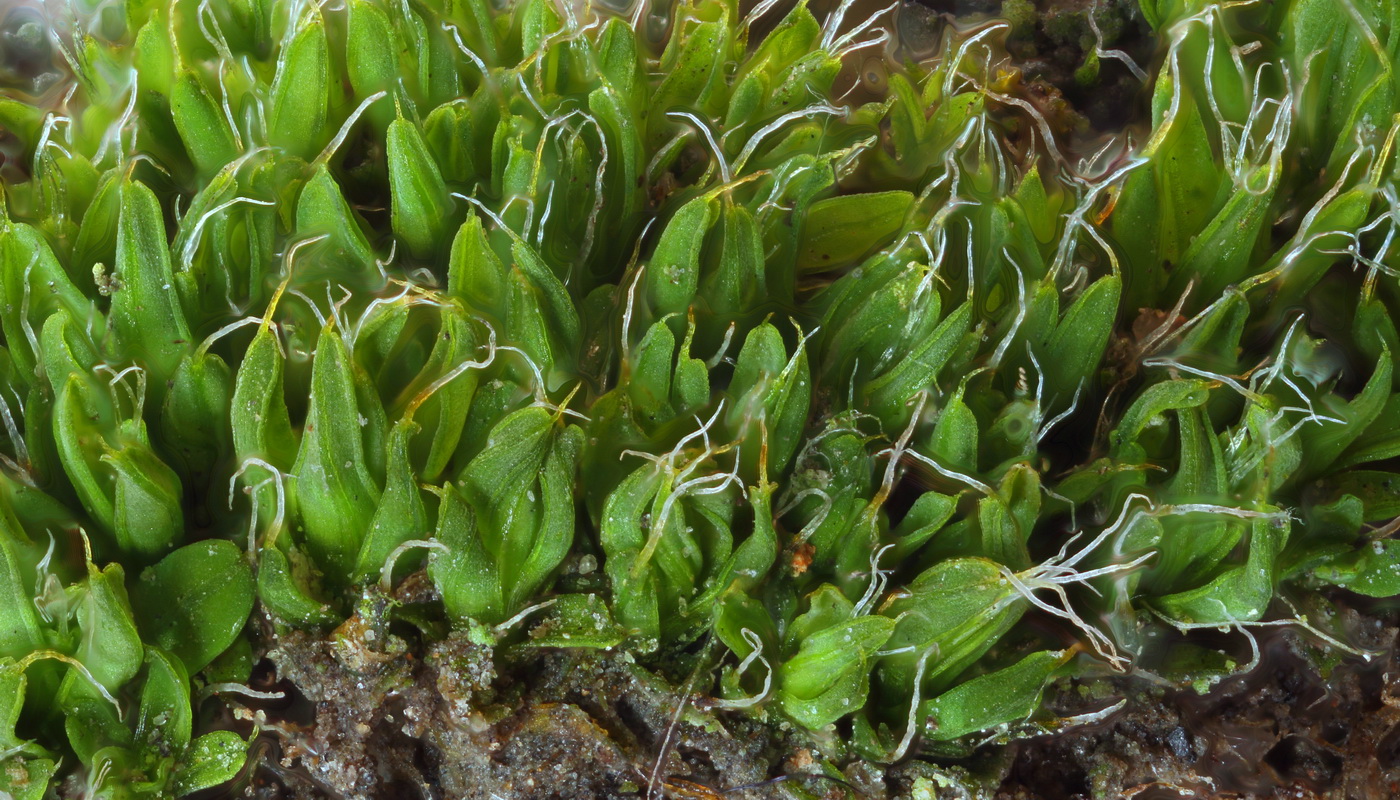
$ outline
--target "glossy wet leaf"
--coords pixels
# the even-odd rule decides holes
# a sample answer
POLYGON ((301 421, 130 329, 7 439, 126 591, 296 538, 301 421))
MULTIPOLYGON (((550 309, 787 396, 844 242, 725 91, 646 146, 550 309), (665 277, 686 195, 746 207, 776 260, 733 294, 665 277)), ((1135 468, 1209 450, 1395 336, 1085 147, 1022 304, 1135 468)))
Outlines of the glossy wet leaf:
POLYGON ((1056 401, 1056 407, 1067 407, 1071 398, 1082 382, 1087 381, 1102 357, 1116 319, 1123 281, 1115 276, 1108 276, 1092 284, 1068 309, 1046 345, 1046 363, 1056 365, 1046 376, 1046 396, 1056 401))
POLYGON ((319 149, 327 115, 330 81, 327 37, 324 23, 318 11, 314 10, 296 26, 296 32, 288 47, 280 53, 268 108, 268 140, 271 145, 308 159, 319 149))
MULTIPOLYGON (((430 529, 427 513, 409 459, 409 440, 420 428, 411 419, 406 418, 393 426, 388 442, 388 468, 385 487, 360 548, 354 573, 360 582, 378 579, 389 557, 399 545, 411 540, 424 538, 430 529)), ((401 574, 407 571, 409 560, 403 558, 398 566, 401 574)))
POLYGON ((11 514, 0 511, 0 574, 0 633, 0 658, 21 658, 44 645, 44 636, 41 621, 33 603, 27 566, 22 558, 28 543, 22 538, 16 522, 11 514))
POLYGON ((1287 520, 1265 520, 1252 521, 1249 532, 1248 556, 1243 564, 1227 568, 1208 583, 1198 588, 1164 596, 1155 600, 1154 604, 1170 617, 1188 623, 1210 623, 1251 622, 1260 618, 1266 611, 1275 589, 1275 570, 1278 556, 1287 542, 1289 528, 1287 520))
POLYGON ((99 458, 109 469, 114 486, 113 505, 113 530, 117 548, 135 564, 142 565, 153 562, 183 541, 185 529, 182 501, 183 490, 177 473, 146 445, 138 440, 126 440, 116 449, 109 449, 99 458))
POLYGON ((1384 352, 1364 387, 1350 402, 1344 403, 1334 396, 1327 397, 1326 404, 1329 412, 1343 422, 1322 425, 1304 435, 1309 458, 1306 466, 1309 474, 1316 475, 1325 471, 1341 454, 1346 447, 1359 439, 1370 425, 1379 417, 1392 391, 1393 362, 1390 353, 1384 352))
POLYGON ((190 741, 193 719, 188 675, 182 662, 170 654, 158 649, 147 647, 145 659, 145 678, 141 691, 135 727, 135 737, 142 747, 155 753, 182 751, 190 741))
POLYGON ((421 257, 427 257, 443 238, 451 208, 451 200, 439 169, 418 128, 411 122, 398 117, 388 126, 387 146, 392 203, 392 225, 395 233, 412 254, 421 257))
POLYGON ((370 423, 359 404, 356 391, 356 379, 348 350, 338 329, 328 325, 319 336, 312 368, 310 405, 292 476, 309 552, 334 580, 348 580, 381 491, 370 473, 362 428, 370 423))
POLYGON ((330 605, 317 598, 308 584, 309 567, 304 566, 305 558, 301 553, 285 553, 276 547, 264 547, 260 553, 256 582, 257 598, 259 603, 278 619, 295 626, 309 628, 332 625, 340 621, 340 617, 330 605), (299 559, 303 566, 299 570, 293 559, 299 559))
POLYGON ((1400 593, 1400 547, 1400 543, 1393 540, 1376 540, 1312 570, 1312 574, 1317 578, 1360 594, 1375 597, 1391 597, 1400 593))
POLYGON ((894 236, 904 226, 904 219, 914 202, 914 196, 906 192, 885 192, 842 196, 818 202, 811 206, 804 222, 803 235, 798 254, 797 266, 800 270, 809 271, 830 269, 853 261, 894 236))
POLYGON ((162 210, 154 193, 143 183, 126 179, 120 187, 120 213, 111 298, 112 324, 123 350, 147 370, 150 383, 157 387, 174 374, 180 360, 191 347, 191 335, 175 285, 174 273, 168 248, 162 210))
POLYGON ((235 778, 242 769, 248 757, 249 743, 232 731, 222 730, 209 732, 196 738, 178 761, 173 778, 173 787, 178 795, 182 796, 217 786, 235 778))
POLYGON ((1327 586, 1385 598, 1395 593, 1387 528, 1400 511, 1394 257, 1396 16, 1393 2, 1224 4, 1205 12, 1171 0, 1143 5, 1153 58, 1123 65, 1144 101, 1117 125, 1076 123, 1122 40, 1112 13, 1064 102, 1040 103, 1006 63, 1018 40, 915 16, 700 0, 638 14, 551 3, 355 1, 287 9, 267 0, 73 5, 54 82, 0 91, 0 465, 0 657, 39 659, 22 674, 0 671, 14 741, 1 742, 3 790, 154 798, 208 790, 241 774, 251 741, 231 733, 197 734, 235 703, 228 686, 251 677, 253 607, 272 637, 331 637, 355 670, 398 669, 467 636, 511 686, 530 688, 509 650, 602 648, 673 697, 689 669, 747 731, 806 728, 817 761, 914 759, 1033 730, 1042 688, 1070 653, 1095 677, 1118 667, 1200 682, 1231 674, 1245 624, 1276 624, 1327 586), (1169 625, 1225 627, 1167 651, 1150 646, 1169 625))
POLYGON ((13 757, 6 760, 0 768, 0 791, 4 791, 17 800, 40 800, 45 796, 58 765, 53 761, 45 758, 19 759, 13 757))
MULTIPOLYGON (((36 380, 43 354, 35 336, 52 313, 66 312, 71 318, 85 320, 95 317, 97 312, 73 284, 41 234, 30 226, 11 222, 0 214, 0 329, 16 363, 18 374, 27 382, 36 380)), ((50 379, 62 380, 63 374, 50 379)))
POLYGON ((935 741, 948 741, 973 733, 1028 718, 1038 707, 1042 690, 1054 673, 1072 655, 1067 651, 1041 651, 1030 655, 1009 667, 974 678, 924 703, 920 710, 921 715, 930 719, 925 735, 935 741))
POLYGON ((556 601, 541 617, 540 621, 530 628, 526 644, 535 647, 576 647, 606 649, 618 646, 625 640, 627 632, 613 620, 611 613, 603 599, 596 595, 567 594, 558 597, 556 601))
POLYGON ((666 224, 648 266, 643 281, 654 312, 657 316, 684 311, 691 301, 699 282, 701 247, 711 226, 716 222, 717 210, 712 200, 706 196, 692 200, 682 206, 666 224))
MULTIPOLYGON (((119 688, 137 674, 144 657, 143 646, 125 584, 125 572, 119 564, 110 564, 101 570, 90 564, 77 610, 77 624, 83 635, 75 655, 95 681, 110 691, 119 688)), ((74 672, 70 672, 80 693, 87 696, 91 687, 74 672)), ((94 702, 102 704, 107 701, 98 696, 94 702)))
MULTIPOLYGON (((308 239, 325 235, 327 239, 320 249, 331 257, 348 261, 366 275, 360 279, 371 287, 378 278, 375 253, 339 187, 325 165, 318 165, 312 176, 301 189, 296 206, 296 229, 299 237, 308 239)), ((299 282, 311 283, 320 271, 302 269, 298 275, 299 282)))
POLYGON ((881 660, 877 670, 883 683, 907 695, 911 691, 920 653, 936 646, 938 658, 930 661, 924 673, 924 685, 931 689, 946 688, 955 676, 989 649, 1018 620, 1028 604, 1018 594, 993 562, 978 557, 943 561, 922 573, 908 586, 908 596, 894 599, 881 613, 897 620, 886 649, 893 650, 912 646, 912 651, 889 656, 881 660))
POLYGON ((868 662, 890 636, 895 623, 886 617, 872 616, 849 620, 813 633, 803 639, 797 653, 782 665, 780 696, 785 712, 809 728, 819 728, 863 706, 868 692, 869 672, 868 662))
POLYGON ((931 387, 967 332, 972 320, 973 307, 970 302, 960 306, 939 323, 938 327, 887 372, 866 384, 862 391, 866 396, 873 412, 883 420, 890 430, 897 430, 911 412, 907 405, 919 392, 931 387))
POLYGON ((177 656, 190 673, 197 672, 228 647, 240 633, 252 609, 254 588, 253 577, 241 552, 230 542, 219 540, 208 540, 180 548, 141 574, 133 591, 133 601, 145 639, 177 656))
MULTIPOLYGON (((351 0, 347 7, 348 15, 346 38, 346 73, 357 97, 362 100, 378 92, 394 89, 398 69, 398 39, 388 15, 375 3, 364 0, 351 0)), ((389 103, 381 103, 369 112, 381 129, 385 129, 394 116, 389 103)))
POLYGON ((172 118, 191 157, 202 174, 213 175, 240 153, 234 133, 217 102, 196 74, 186 70, 174 81, 170 101, 172 118))

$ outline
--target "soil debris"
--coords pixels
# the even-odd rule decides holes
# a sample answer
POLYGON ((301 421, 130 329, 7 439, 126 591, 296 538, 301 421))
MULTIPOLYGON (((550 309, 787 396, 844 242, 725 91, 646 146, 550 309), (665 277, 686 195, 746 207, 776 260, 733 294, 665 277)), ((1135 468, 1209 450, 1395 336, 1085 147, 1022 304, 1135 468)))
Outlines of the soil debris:
MULTIPOLYGON (((396 635, 357 640, 378 627, 358 614, 331 636, 269 632, 264 667, 270 685, 293 689, 294 701, 261 711, 268 751, 247 795, 262 798, 421 798, 437 800, 587 800, 594 798, 936 800, 1074 800, 1214 798, 1273 800, 1366 800, 1400 795, 1400 657, 1396 610, 1336 603, 1333 628, 1374 657, 1337 659, 1290 630, 1259 637, 1259 664, 1249 673, 1211 681, 1145 675, 1060 681, 1045 697, 1048 709, 1068 718, 1126 696, 1125 708, 1098 722, 1004 744, 988 744, 962 759, 918 758, 890 766, 862 761, 839 746, 840 736, 812 735, 743 714, 705 708, 702 680, 689 698, 665 678, 622 652, 515 645, 493 648, 479 633, 461 632, 424 647, 420 658, 396 635)), ((1191 648, 1186 638, 1168 647, 1191 648)))

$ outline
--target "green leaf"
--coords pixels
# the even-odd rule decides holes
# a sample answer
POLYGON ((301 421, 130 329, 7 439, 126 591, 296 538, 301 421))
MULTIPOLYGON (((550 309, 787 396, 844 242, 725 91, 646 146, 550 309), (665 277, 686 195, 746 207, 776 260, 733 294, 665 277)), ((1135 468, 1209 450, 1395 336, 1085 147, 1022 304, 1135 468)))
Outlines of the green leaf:
POLYGON ((1011 666, 970 680, 925 702, 920 709, 920 716, 930 719, 924 735, 934 741, 946 741, 1030 717, 1038 708, 1042 691, 1057 669, 1071 657, 1072 650, 1035 652, 1011 666))
POLYGON ((1170 618, 1188 623, 1221 624, 1256 621, 1262 617, 1274 595, 1277 560, 1287 540, 1289 524, 1286 519, 1251 520, 1248 558, 1244 564, 1225 569, 1207 584, 1197 588, 1153 599, 1149 601, 1170 618))
POLYGON ((802 639, 799 652, 780 667, 780 696, 784 711, 806 727, 816 730, 864 706, 869 687, 869 661, 890 636, 895 624, 893 620, 878 616, 868 616, 849 620, 813 633, 802 639))
POLYGON ((754 70, 760 71, 770 81, 782 77, 794 63, 811 52, 821 37, 821 26, 805 3, 799 3, 792 8, 753 51, 741 69, 741 74, 754 70))
POLYGON ((645 292, 654 314, 658 319, 666 314, 683 313, 688 307, 698 286, 701 248, 707 234, 719 215, 713 201, 708 195, 696 198, 683 205, 667 223, 649 262, 643 279, 645 292))
POLYGON ((195 73, 185 69, 175 81, 170 97, 171 115, 192 160, 203 176, 213 175, 238 156, 239 148, 233 131, 219 106, 195 73))
POLYGON ((622 98, 630 99, 634 98, 642 80, 639 59, 639 50, 636 32, 620 17, 610 17, 603 25, 596 44, 596 55, 601 79, 622 98))
POLYGON ((1116 450, 1137 441, 1147 427, 1164 425, 1164 415, 1169 411, 1197 407, 1205 403, 1209 396, 1210 383, 1202 380, 1171 380, 1154 383, 1147 387, 1123 415, 1110 437, 1116 450))
MULTIPOLYGON (((1175 115, 1158 126, 1142 152, 1152 165, 1129 174, 1111 217, 1111 228, 1136 276, 1129 297, 1140 304, 1156 301, 1195 236, 1200 234, 1218 206, 1216 198, 1224 174, 1213 151, 1198 105, 1187 86, 1178 85, 1175 115)), ((1157 91, 1166 91, 1173 83, 1165 74, 1159 78, 1157 91)))
POLYGON ((977 517, 982 539, 982 552, 992 560, 1018 571, 1030 567, 1030 559, 1024 535, 1019 528, 1006 502, 999 497, 989 496, 979 500, 977 517))
POLYGON ((247 760, 249 744, 235 732, 223 730, 207 733, 195 739, 178 761, 173 778, 173 789, 178 796, 183 796, 231 781, 239 774, 247 760))
MULTIPOLYGON (((356 98, 361 101, 379 91, 391 91, 397 88, 399 40, 386 13, 377 4, 364 0, 352 0, 347 4, 346 55, 346 73, 356 98)), ((382 101, 370 109, 369 114, 379 131, 385 130, 393 118, 390 103, 382 101)))
POLYGON ((448 267, 448 293, 459 299, 470 308, 499 318, 503 315, 508 271, 490 245, 480 217, 471 212, 457 232, 452 244, 448 267))
POLYGON ((428 573, 438 589, 449 617, 460 624, 470 620, 492 623, 504 620, 502 579, 493 557, 482 544, 475 512, 454 485, 450 483, 439 489, 439 508, 435 539, 446 547, 446 552, 433 551, 429 554, 428 573))
POLYGON ((579 313, 568 289, 532 247, 522 239, 513 239, 510 252, 520 273, 527 279, 530 286, 543 300, 541 308, 546 326, 555 335, 559 347, 572 358, 579 345, 582 335, 579 313))
POLYGON ((216 463, 228 453, 228 443, 231 439, 230 418, 234 378, 223 359, 200 349, 185 358, 177 369, 161 412, 161 432, 168 448, 173 449, 176 465, 183 467, 182 472, 195 478, 196 483, 209 479, 216 463))
POLYGON ((321 332, 313 361, 310 398, 303 438, 291 474, 309 553, 334 581, 348 580, 381 491, 370 474, 361 420, 366 419, 361 412, 350 355, 333 320, 321 332))
MULTIPOLYGON (((29 543, 9 509, 0 507, 0 658, 21 658, 44 646, 45 636, 31 593, 32 579, 26 559, 21 559, 29 543)), ((3 718, 0 714, 0 734, 4 733, 3 718)))
MULTIPOLYGON (((392 552, 404 542, 425 537, 430 527, 416 476, 409 461, 408 441, 420 427, 407 415, 393 426, 388 442, 388 469, 385 486, 358 555, 354 577, 359 582, 372 582, 378 579, 392 552)), ((401 558, 397 564, 395 574, 401 578, 409 571, 410 561, 401 558)))
MULTIPOLYGON (((589 109, 597 118, 605 133, 611 157, 616 160, 614 176, 608 179, 608 188, 621 198, 616 217, 626 223, 636 219, 637 211, 643 202, 642 179, 646 159, 639 122, 631 112, 632 105, 640 105, 639 89, 626 90, 605 85, 590 93, 588 99, 589 109)), ((605 33, 610 25, 605 25, 605 33)))
POLYGON ((1016 591, 994 562, 981 558, 958 558, 942 561, 919 575, 907 588, 907 593, 888 603, 881 613, 896 620, 897 625, 887 645, 888 651, 911 650, 883 657, 877 669, 883 685, 906 697, 912 694, 914 678, 920 653, 935 647, 938 658, 930 660, 924 673, 924 687, 932 692, 947 688, 956 676, 984 654, 1019 620, 1028 604, 1016 591))
POLYGON ((424 258, 431 256, 444 240, 452 209, 451 199, 440 171, 416 125, 400 117, 390 123, 387 135, 387 154, 392 206, 391 224, 394 232, 414 256, 424 258))
POLYGON ((613 583, 614 601, 618 618, 624 624, 652 638, 658 635, 660 626, 657 591, 653 572, 638 563, 648 537, 650 519, 644 520, 660 490, 661 476, 649 465, 635 470, 607 495, 603 510, 599 533, 605 556, 604 566, 613 583))
POLYGON ((147 370, 148 385, 158 389, 174 374, 181 360, 191 347, 191 336, 175 285, 162 211, 154 193, 140 181, 124 180, 120 190, 120 214, 111 305, 111 322, 123 352, 147 370))
MULTIPOLYGON (((47 358, 42 347, 33 337, 51 315, 64 313, 72 319, 84 322, 91 319, 100 324, 100 317, 90 301, 74 285, 40 232, 29 225, 9 223, 0 213, 0 331, 16 365, 17 376, 27 385, 35 381, 38 367, 47 358)), ((49 375, 50 382, 59 386, 65 375, 49 375)))
POLYGON ((935 385, 936 379, 968 332, 972 318, 973 306, 971 302, 966 302, 946 317, 933 332, 911 350, 908 355, 879 377, 868 382, 862 390, 872 411, 882 420, 886 431, 899 431, 913 411, 907 405, 918 393, 935 385))
POLYGON ((479 371, 467 368, 443 384, 463 363, 471 362, 480 363, 477 336, 470 325, 467 313, 457 305, 451 305, 441 311, 441 324, 426 364, 413 381, 405 387, 393 405, 404 408, 423 428, 425 435, 414 437, 410 444, 418 479, 424 482, 438 481, 457 451, 478 385, 479 371))
POLYGON ((765 322, 750 331, 739 354, 729 388, 733 403, 727 416, 730 426, 742 440, 740 451, 745 475, 755 479, 761 468, 774 477, 782 472, 796 450, 805 426, 811 401, 811 378, 804 341, 800 341, 790 360, 781 336, 774 326, 765 322))
POLYGON ((633 353, 633 362, 630 366, 631 370, 624 387, 635 413, 643 420, 651 424, 656 424, 667 420, 673 415, 669 405, 676 339, 665 322, 659 321, 651 326, 633 353))
MULTIPOLYGON (((110 691, 118 689, 136 675, 144 658, 144 650, 127 594, 124 571, 120 564, 113 563, 100 570, 89 562, 77 613, 78 627, 83 633, 75 655, 97 682, 110 691)), ((89 686, 84 679, 81 686, 89 686)))
MULTIPOLYGON (((92 268, 96 263, 114 264, 120 211, 120 188, 123 182, 123 177, 118 169, 112 168, 103 175, 82 219, 72 250, 70 265, 74 275, 91 275, 92 268)), ((88 282, 79 282, 85 289, 92 285, 88 282)))
POLYGON ((1301 433, 1304 443, 1306 473, 1309 477, 1324 474, 1353 442, 1358 441, 1385 408, 1392 391, 1392 356, 1384 351, 1365 387, 1348 403, 1344 403, 1334 395, 1325 396, 1319 412, 1343 420, 1343 424, 1332 422, 1312 426, 1301 433))
POLYGON ((896 561, 914 552, 937 534, 951 519, 956 509, 956 498, 935 492, 929 491, 921 494, 894 531, 896 538, 894 557, 896 561))
POLYGON ((936 420, 927 445, 929 454, 951 468, 972 473, 978 470, 978 454, 979 426, 976 416, 963 400, 965 384, 948 397, 936 420))
POLYGON ((123 554, 137 564, 151 563, 183 541, 185 531, 182 505, 183 491, 178 475, 153 452, 148 445, 138 440, 127 440, 117 449, 109 449, 100 460, 109 467, 115 485, 113 507, 113 528, 117 546, 123 554))
POLYGON ((1311 574, 1318 579, 1367 596, 1379 598, 1389 598, 1400 594, 1400 541, 1387 539, 1369 542, 1353 551, 1313 569, 1311 574))
POLYGON ((0 762, 0 790, 15 800, 41 800, 48 795, 48 790, 57 770, 57 762, 46 758, 34 758, 22 759, 15 756, 0 762))
POLYGON ((521 43, 523 54, 528 57, 538 52, 548 36, 558 31, 562 23, 560 16, 552 3, 547 0, 526 0, 519 8, 518 12, 521 22, 521 43))
POLYGON ((440 106, 432 111, 423 122, 423 137, 440 169, 445 182, 452 184, 466 184, 478 177, 472 153, 475 148, 471 113, 466 103, 454 101, 440 106))
POLYGON ((1364 522, 1384 522, 1400 515, 1400 473, 1372 470, 1351 470, 1325 481, 1324 485, 1332 496, 1353 495, 1364 504, 1364 522))
POLYGON ((1102 358, 1117 317, 1122 281, 1117 275, 1111 275, 1096 281, 1073 303, 1055 329, 1046 346, 1046 357, 1041 362, 1055 367, 1046 371, 1044 391, 1052 409, 1068 407, 1081 383, 1089 380, 1102 358))
POLYGON ((1179 296, 1193 277, 1198 283, 1192 293, 1193 298, 1214 298, 1220 296, 1226 287, 1236 283, 1246 277, 1254 248, 1264 229, 1270 207, 1279 182, 1275 175, 1271 178, 1263 173, 1274 171, 1275 167, 1267 166, 1250 178, 1251 184, 1265 182, 1263 186, 1250 186, 1251 191, 1235 191, 1220 211, 1192 242, 1182 257, 1182 264, 1174 270, 1167 291, 1168 296, 1179 296))
POLYGON ((70 373, 58 388, 52 420, 53 438, 63 470, 87 513, 102 530, 109 532, 114 528, 114 497, 110 476, 100 459, 101 446, 105 444, 103 433, 95 421, 111 414, 110 406, 91 383, 80 373, 70 373))
MULTIPOLYGON (((230 406, 230 430, 235 456, 240 465, 249 463, 249 459, 261 459, 276 470, 289 471, 294 463, 298 448, 298 432, 293 432, 286 404, 283 383, 285 359, 274 328, 264 323, 254 336, 239 365, 230 406)), ((274 519, 278 508, 278 495, 275 486, 270 484, 256 490, 260 525, 270 525, 274 519)))
POLYGON ((717 86, 724 81, 723 65, 728 61, 733 28, 726 18, 719 21, 705 21, 689 27, 682 46, 676 50, 678 36, 673 38, 662 61, 663 79, 653 90, 646 116, 650 124, 646 142, 649 150, 655 150, 674 134, 678 121, 667 116, 667 112, 677 108, 705 108, 717 86))
POLYGON ((310 569, 304 566, 305 557, 293 549, 289 555, 274 546, 264 546, 259 556, 256 597, 263 607, 279 620, 296 627, 311 628, 333 625, 342 619, 330 605, 315 598, 305 574, 310 569), (303 569, 298 570, 292 559, 299 561, 303 569))
MULTIPOLYGON (((1160 558, 1151 568, 1150 580, 1152 591, 1170 592, 1193 586, 1212 572, 1243 534, 1244 524, 1238 519, 1208 512, 1163 518, 1163 545, 1160 558)), ((1216 502, 1230 489, 1221 443, 1210 428, 1210 420, 1203 407, 1177 410, 1180 446, 1178 467, 1164 495, 1177 503, 1216 502)))
POLYGON ((756 217, 744 206, 725 201, 719 223, 722 244, 718 266, 701 277, 699 295, 708 309, 723 318, 743 312, 763 296, 765 289, 765 269, 763 243, 756 217))
POLYGON ((311 264, 310 269, 303 267, 297 270, 296 281, 302 285, 311 284, 323 275, 334 275, 337 281, 346 280, 346 264, 353 266, 359 273, 359 281, 366 288, 377 288, 381 281, 374 252, 360 224, 326 165, 317 164, 311 177, 302 187, 296 201, 296 237, 306 239, 324 235, 328 238, 315 248, 336 267, 332 273, 313 259, 303 259, 299 264, 311 264))
POLYGON ((1392 394, 1386 401, 1383 408, 1361 437, 1351 443, 1336 464, 1338 469, 1389 459, 1400 454, 1400 394, 1392 394))
POLYGON ((196 673, 232 644, 243 628, 252 609, 254 594, 253 575, 237 546, 225 540, 205 540, 175 551, 141 574, 132 598, 145 639, 178 657, 190 674, 196 673))
MULTIPOLYGON (((842 59, 819 48, 801 56, 787 69, 780 73, 781 82, 770 92, 768 100, 761 113, 765 116, 779 114, 804 105, 813 95, 822 96, 828 95, 834 82, 842 67, 842 59)), ((810 151, 810 147, 803 147, 803 151, 810 151)))
POLYGON ((325 26, 318 10, 313 8, 307 18, 297 24, 296 32, 290 43, 279 55, 267 113, 268 139, 270 144, 294 155, 309 159, 324 141, 330 85, 330 62, 325 26))
POLYGON ((141 691, 135 730, 136 742, 153 755, 182 752, 189 743, 193 724, 189 679, 183 664, 171 654, 156 648, 147 647, 145 658, 146 675, 141 691))
POLYGON ((914 195, 905 190, 840 196, 813 203, 802 222, 802 237, 798 248, 797 266, 800 271, 808 272, 835 268, 855 261, 891 238, 903 228, 905 219, 914 204, 914 195))
POLYGON ((62 714, 64 727, 71 749, 85 765, 95 764, 96 753, 109 746, 128 747, 132 744, 132 731, 123 720, 109 698, 105 696, 76 669, 69 669, 62 680, 54 703, 62 714))
POLYGON ((544 408, 528 407, 507 416, 491 430, 486 447, 466 466, 458 483, 474 514, 479 545, 472 543, 460 511, 453 517, 439 519, 439 536, 450 534, 442 528, 445 519, 455 520, 448 547, 467 547, 452 563, 460 581, 462 571, 484 556, 499 587, 500 607, 495 610, 482 599, 481 621, 498 622, 518 610, 539 590, 568 553, 574 534, 573 476, 583 433, 575 425, 556 430, 556 420, 544 408))
POLYGON ((571 647, 609 650, 622 644, 628 632, 615 622, 606 603, 595 594, 566 594, 556 598, 551 606, 543 612, 538 622, 531 627, 526 645, 532 647, 571 647))
POLYGON ((1282 307, 1297 306, 1341 257, 1337 251, 1347 245, 1349 234, 1363 224, 1372 202, 1372 189, 1357 188, 1330 198, 1327 203, 1309 211, 1305 218, 1309 224, 1295 234, 1294 239, 1278 250, 1276 255, 1264 266, 1264 275, 1276 269, 1281 270, 1279 293, 1272 301, 1282 307))

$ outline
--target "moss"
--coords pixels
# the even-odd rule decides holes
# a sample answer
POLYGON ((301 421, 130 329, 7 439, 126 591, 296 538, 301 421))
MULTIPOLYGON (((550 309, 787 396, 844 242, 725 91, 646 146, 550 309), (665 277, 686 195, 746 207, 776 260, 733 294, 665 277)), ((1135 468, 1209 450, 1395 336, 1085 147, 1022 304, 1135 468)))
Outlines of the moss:
POLYGON ((1086 55, 1084 63, 1075 71, 1075 79, 1078 84, 1085 87, 1092 86, 1098 82, 1100 65, 1097 51, 1090 50, 1086 55))
POLYGON ((1046 12, 1041 21, 1041 27, 1047 37, 1056 45, 1084 49, 1092 47, 1094 38, 1084 10, 1076 8, 1057 7, 1046 12))
POLYGON ((1011 24, 1013 36, 1020 39, 1029 39, 1033 37, 1036 31, 1039 19, 1039 15, 1033 0, 1003 0, 1000 13, 1001 17, 1011 24))

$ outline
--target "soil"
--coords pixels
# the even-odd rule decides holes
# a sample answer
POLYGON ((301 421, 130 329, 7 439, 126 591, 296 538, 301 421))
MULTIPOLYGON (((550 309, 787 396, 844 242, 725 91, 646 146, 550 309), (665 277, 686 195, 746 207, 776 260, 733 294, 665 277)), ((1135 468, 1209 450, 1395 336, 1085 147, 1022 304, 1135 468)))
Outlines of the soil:
MULTIPOLYGON (((985 745, 960 758, 940 758, 926 751, 895 765, 876 765, 842 752, 837 735, 825 739, 733 712, 707 710, 703 689, 713 680, 669 681, 619 651, 481 645, 478 634, 456 633, 412 656, 406 642, 359 614, 328 637, 265 629, 264 657, 253 687, 286 692, 286 699, 247 710, 263 725, 262 758, 233 794, 257 798, 409 798, 505 800, 584 800, 590 798, 675 798, 686 800, 809 798, 864 800, 1075 800, 1213 798, 1316 800, 1368 800, 1400 795, 1400 611, 1338 594, 1330 629, 1371 658, 1344 657, 1287 628, 1259 638, 1258 666, 1210 686, 1143 673, 1124 677, 1063 680, 1046 693, 1046 710, 1063 719, 1127 702, 1102 720, 1042 735, 985 745)), ((1236 632, 1229 641, 1249 657, 1247 641, 1236 632)), ((1190 648, 1192 640, 1183 638, 1169 647, 1190 648)))
MULTIPOLYGON (((1367 800, 1400 796, 1400 653, 1396 647, 1396 610, 1340 606, 1339 624, 1354 643, 1375 651, 1369 660, 1350 656, 1329 671, 1316 667, 1319 650, 1292 631, 1261 639, 1260 663, 1251 672, 1224 680, 1204 695, 1189 688, 1162 688, 1136 680, 1120 686, 1131 699, 1123 711, 1100 726, 1017 742, 997 756, 1009 764, 994 796, 1011 800, 1064 800, 1125 797, 1140 800, 1184 798, 1294 798, 1298 800, 1367 800)), ((1066 700, 1063 691, 1050 705, 1066 700)))

